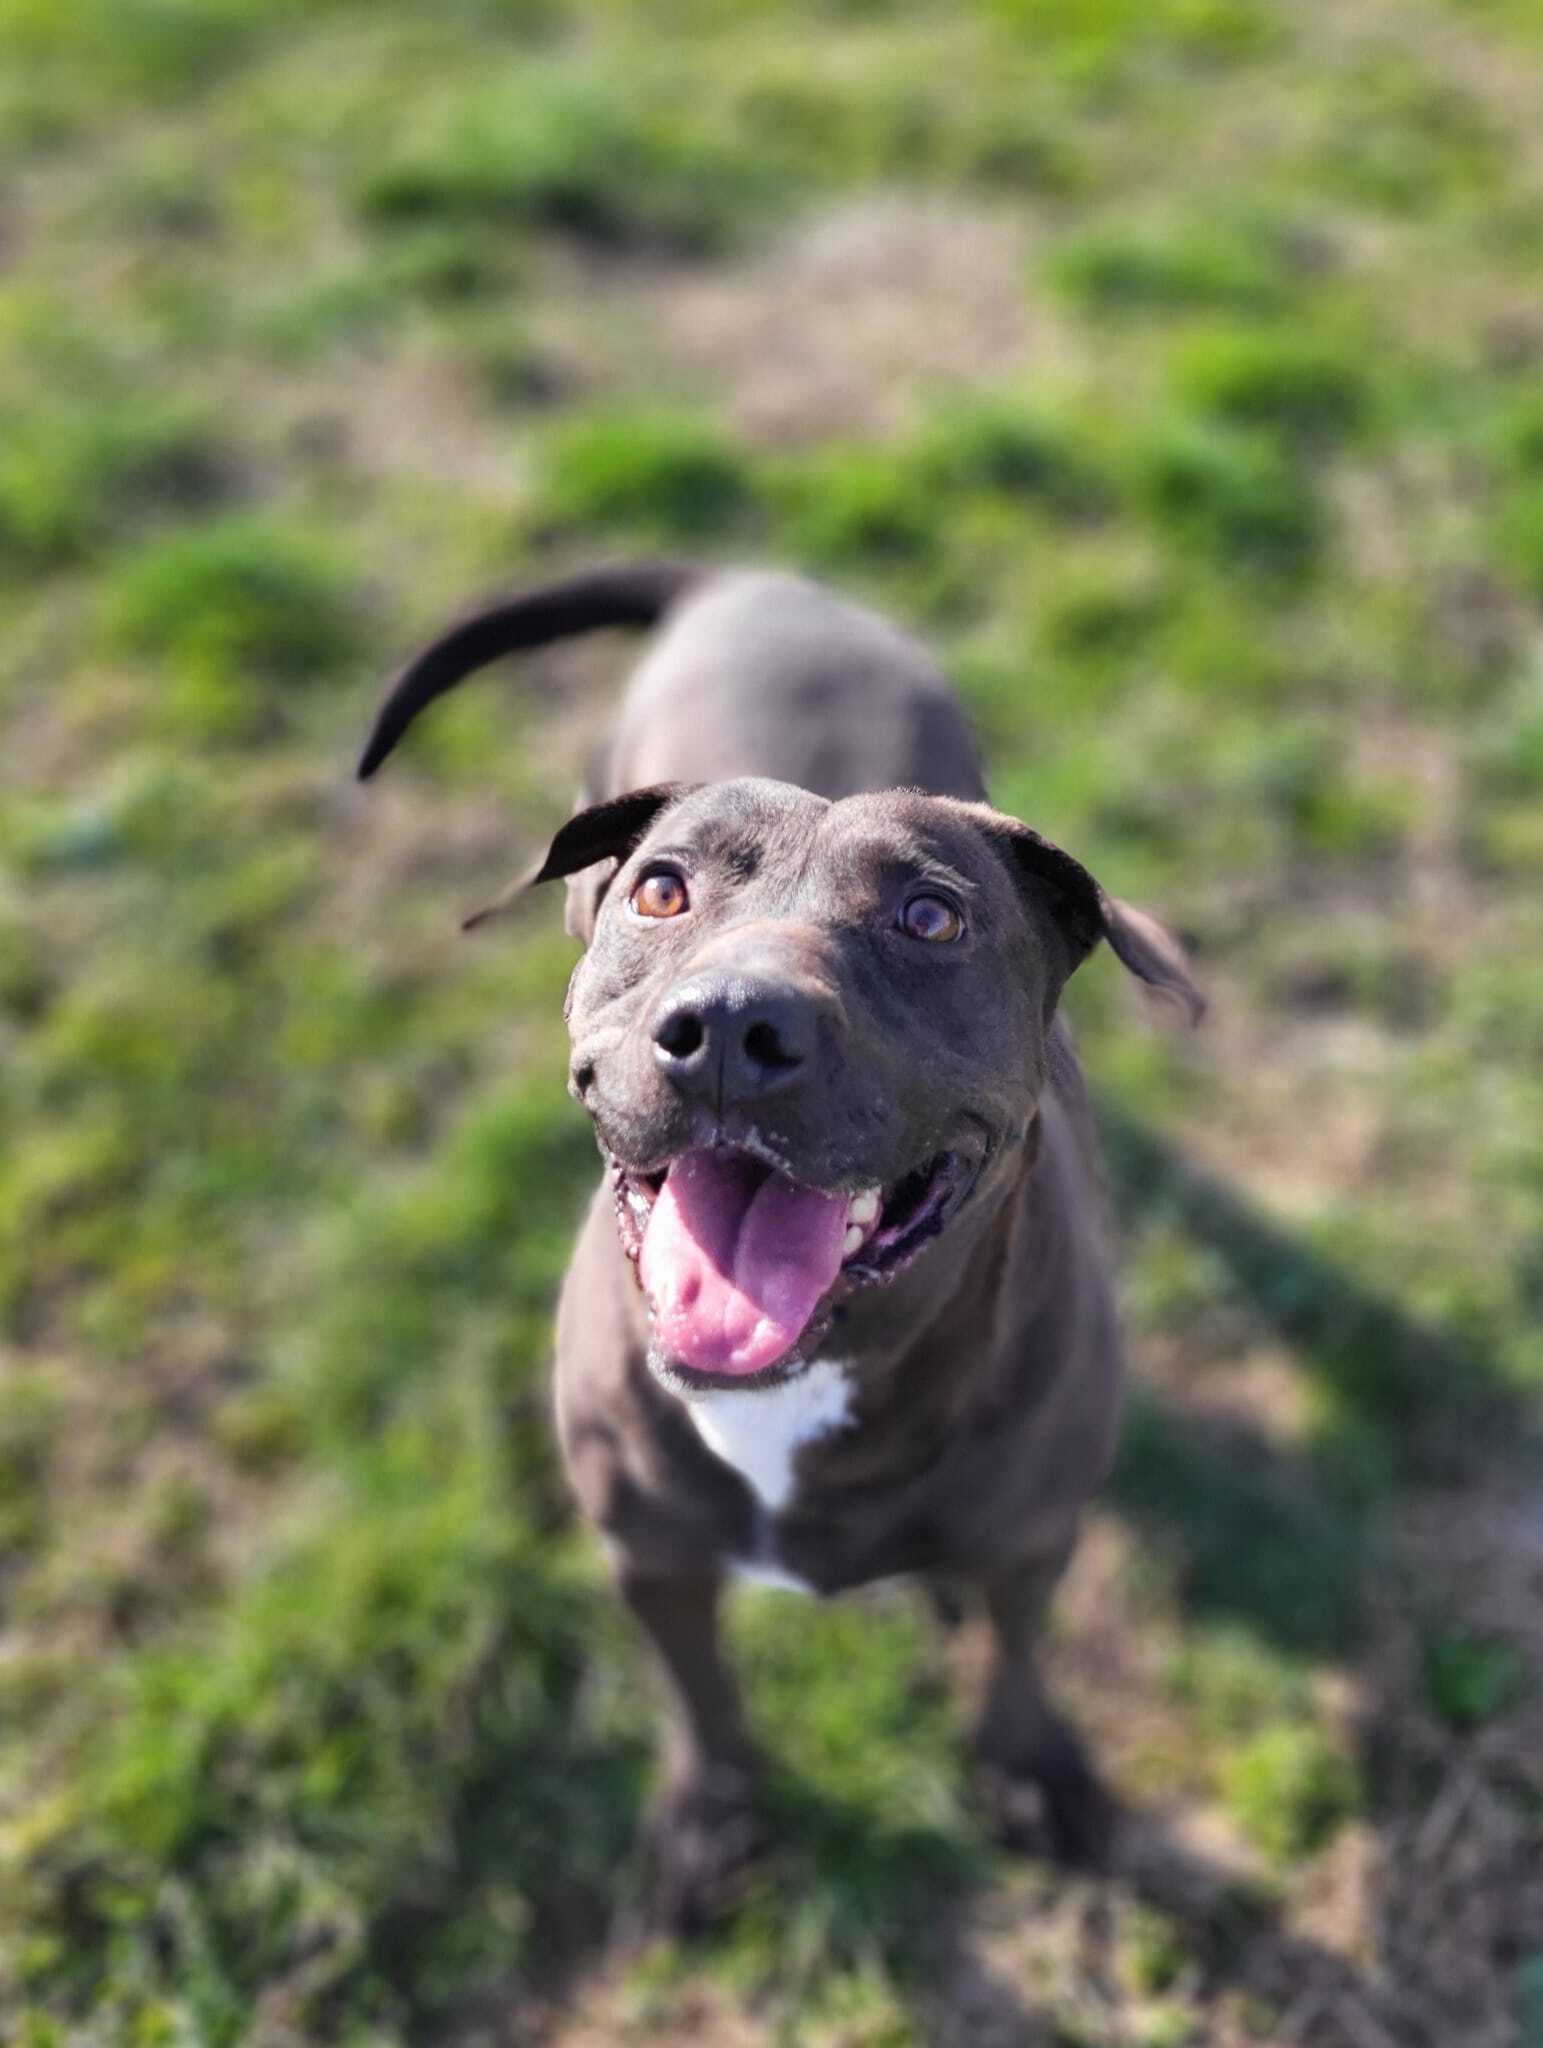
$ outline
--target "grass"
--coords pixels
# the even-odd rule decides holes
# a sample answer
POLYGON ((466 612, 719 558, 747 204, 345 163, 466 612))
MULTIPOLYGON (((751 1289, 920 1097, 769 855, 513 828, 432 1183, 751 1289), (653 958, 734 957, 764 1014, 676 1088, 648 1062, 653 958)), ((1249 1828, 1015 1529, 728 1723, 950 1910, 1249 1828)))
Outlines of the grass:
POLYGON ((1521 1660, 1510 1642, 1463 1633, 1433 1635, 1426 1644, 1424 1661, 1426 1689, 1432 1710, 1443 1720, 1458 1728, 1476 1727, 1504 1713, 1527 1683, 1521 1660))
POLYGON ((232 494, 237 469, 213 422, 194 409, 171 402, 148 407, 127 400, 102 408, 57 407, 52 411, 19 408, 2 425, 5 452, 0 461, 0 543, 9 575, 34 574, 90 559, 126 531, 194 513, 232 494))
POLYGON ((1014 396, 986 396, 936 409, 923 428, 911 459, 919 482, 928 492, 983 493, 1017 503, 1038 504, 1063 517, 1092 519, 1109 508, 1112 493, 1106 467, 1081 422, 1036 409, 1014 396))
POLYGON ((1341 1751, 1315 1730, 1277 1726, 1228 1758, 1222 1769, 1222 1793, 1244 1829, 1266 1854, 1281 1862, 1299 1860, 1321 1846, 1361 1803, 1355 1770, 1341 1751))
POLYGON ((376 224, 509 222, 552 230, 599 246, 635 242, 699 254, 722 241, 749 192, 753 159, 698 139, 663 108, 642 111, 633 92, 581 73, 534 80, 527 69, 513 86, 459 95, 416 141, 367 174, 356 197, 362 216, 376 224))
POLYGON ((745 463, 724 436, 694 414, 650 410, 612 415, 594 412, 556 428, 547 449, 543 509, 559 530, 569 533, 615 530, 688 546, 725 538, 744 528, 754 505, 745 463))
POLYGON ((1347 438, 1362 424, 1366 409, 1365 379, 1358 362, 1346 351, 1323 340, 1239 329, 1192 336, 1183 346, 1174 365, 1174 387, 1180 402, 1200 415, 1238 428, 1263 430, 1294 442, 1319 445, 1347 438))
POLYGON ((1311 569, 1322 545, 1323 516, 1311 482, 1299 465, 1264 435, 1179 417, 1159 430, 1145 454, 1142 484, 1153 519, 1172 529, 1176 539, 1228 570, 1250 572, 1285 582, 1302 579, 1311 569))
POLYGON ((288 697, 346 669, 358 645, 349 591, 322 542, 281 523, 241 517, 172 536, 115 569, 103 580, 103 632, 112 653, 158 664, 171 687, 164 705, 174 727, 193 739, 261 738, 288 697))
POLYGON ((1108 223, 1066 237, 1047 266, 1047 277, 1081 312, 1098 319, 1123 322, 1158 316, 1171 317, 1202 310, 1254 314, 1279 312, 1291 297, 1293 262, 1288 239, 1258 224, 1200 219, 1140 228, 1108 223))
POLYGON ((1423 0, 1397 38, 1362 0, 1329 17, 1254 0, 843 0, 716 8, 563 0, 262 7, 252 0, 19 1, 0 22, 0 152, 8 187, 0 357, 0 2034, 29 2043, 580 2039, 1274 2041, 1310 2029, 1424 2045, 1535 2024, 1543 1634, 1527 1564, 1543 1374, 1543 1182, 1538 1175, 1543 414, 1529 282, 1543 238, 1529 112, 1543 53, 1526 8, 1423 0), (799 562, 882 604, 937 643, 984 729, 996 796, 1186 932, 1214 1011, 1194 1041, 1152 1029, 1107 958, 1077 976, 1070 1005, 1097 1095, 1138 1373, 1123 1448, 1051 1644, 1052 1676, 1143 1823, 1137 1846, 1102 1884, 999 1858, 971 1814, 957 1749, 972 1637, 944 1650, 903 1591, 821 1609, 747 1593, 731 1614, 784 1847, 733 1923, 705 1949, 628 1951, 655 1723, 640 1657, 567 1506, 546 1412, 551 1299, 596 1162, 561 1080, 567 946, 545 901, 462 941, 455 927, 559 820, 615 684, 604 648, 537 661, 440 706, 378 790, 353 791, 348 765, 384 675, 473 593, 627 548, 799 562), (917 332, 955 332, 907 222, 989 228, 1015 318, 959 338, 959 370, 907 384, 862 312, 911 294, 917 332), (793 292, 812 395, 760 345, 793 292), (839 318, 797 281, 834 248, 847 267, 839 318))

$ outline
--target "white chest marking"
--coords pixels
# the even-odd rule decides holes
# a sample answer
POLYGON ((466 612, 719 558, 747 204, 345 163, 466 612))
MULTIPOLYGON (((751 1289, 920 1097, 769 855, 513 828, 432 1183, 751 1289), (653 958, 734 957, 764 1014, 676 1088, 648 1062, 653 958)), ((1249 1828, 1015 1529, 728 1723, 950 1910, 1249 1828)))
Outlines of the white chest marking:
POLYGON ((792 1496, 796 1455, 803 1446, 850 1424, 851 1380, 846 1366, 839 1361, 815 1360, 792 1380, 762 1392, 712 1391, 689 1403, 687 1412, 709 1450, 740 1473, 767 1512, 778 1513, 792 1496))

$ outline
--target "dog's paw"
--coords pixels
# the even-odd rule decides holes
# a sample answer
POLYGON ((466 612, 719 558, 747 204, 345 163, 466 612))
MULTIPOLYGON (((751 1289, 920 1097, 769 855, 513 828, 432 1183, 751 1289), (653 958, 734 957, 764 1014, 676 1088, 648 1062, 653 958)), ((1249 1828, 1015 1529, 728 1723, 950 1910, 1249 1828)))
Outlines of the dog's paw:
POLYGON ((1045 1856, 1072 1868, 1099 1871, 1108 1868, 1114 1845, 1118 1816, 1116 1806, 1091 1765, 1079 1741, 1070 1730, 1060 1726, 1030 1752, 1009 1762, 983 1754, 976 1761, 974 1790, 985 1827, 999 1845, 1015 1853, 1045 1856))
POLYGON ((700 1934, 726 1918, 743 1902, 753 1870, 771 1846, 771 1833, 757 1803, 754 1777, 748 1771, 720 1770, 670 1786, 657 1803, 648 1825, 644 1861, 644 1917, 652 1931, 682 1937, 700 1934))

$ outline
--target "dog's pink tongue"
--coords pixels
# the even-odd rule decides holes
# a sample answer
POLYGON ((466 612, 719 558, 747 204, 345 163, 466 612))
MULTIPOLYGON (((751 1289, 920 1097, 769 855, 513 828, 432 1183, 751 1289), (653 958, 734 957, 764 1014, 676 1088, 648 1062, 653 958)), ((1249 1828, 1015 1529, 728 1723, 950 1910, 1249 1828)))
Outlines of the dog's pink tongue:
POLYGON ((840 1269, 847 1205, 844 1198, 800 1187, 739 1157, 699 1149, 676 1159, 654 1204, 641 1249, 639 1269, 661 1341, 671 1358, 693 1370, 749 1376, 774 1362, 794 1345, 840 1269))

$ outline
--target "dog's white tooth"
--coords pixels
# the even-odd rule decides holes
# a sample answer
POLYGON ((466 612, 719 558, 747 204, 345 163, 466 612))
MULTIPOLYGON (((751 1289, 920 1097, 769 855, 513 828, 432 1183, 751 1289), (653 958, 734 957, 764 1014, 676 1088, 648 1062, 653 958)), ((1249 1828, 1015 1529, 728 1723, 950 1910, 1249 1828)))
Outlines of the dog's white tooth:
POLYGON ((859 1224, 848 1224, 844 1232, 843 1245, 843 1256, 849 1256, 863 1245, 865 1234, 864 1229, 859 1224))
POLYGON ((880 1205, 879 1190, 869 1189, 852 1198, 848 1210, 849 1223, 864 1226, 871 1224, 878 1216, 880 1205))

